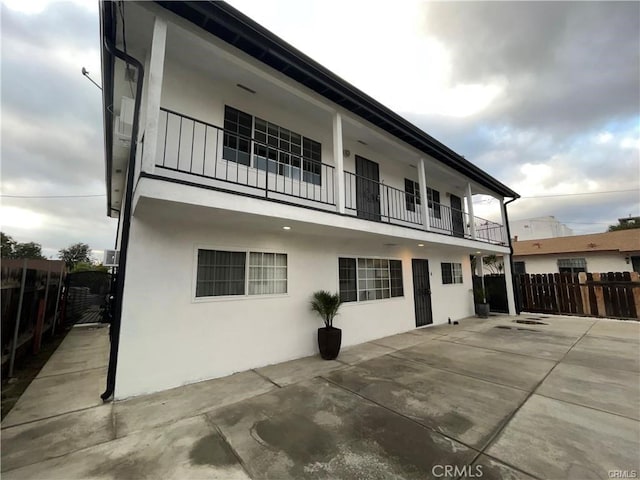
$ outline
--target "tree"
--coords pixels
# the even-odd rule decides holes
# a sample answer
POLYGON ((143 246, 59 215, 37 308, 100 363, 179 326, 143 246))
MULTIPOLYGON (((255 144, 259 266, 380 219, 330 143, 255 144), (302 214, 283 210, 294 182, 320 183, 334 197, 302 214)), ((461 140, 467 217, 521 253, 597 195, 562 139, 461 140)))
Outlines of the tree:
POLYGON ((91 251, 89 245, 82 243, 76 243, 64 249, 60 249, 58 253, 58 257, 65 262, 69 270, 73 270, 76 265, 81 262, 92 264, 91 251))
POLYGON ((77 262, 71 272, 72 273, 87 271, 93 271, 108 272, 110 268, 100 264, 95 264, 84 262, 77 262))
POLYGON ((494 254, 483 257, 483 265, 489 270, 491 274, 497 274, 501 273, 504 268, 504 266, 502 258, 498 259, 496 255, 494 254))
POLYGON ((2 258, 26 259, 46 259, 42 253, 42 248, 40 244, 33 242, 18 243, 10 236, 0 232, 1 240, 1 254, 2 258))
POLYGON ((636 229, 640 228, 640 217, 630 217, 628 218, 619 219, 619 223, 616 225, 610 225, 608 228, 608 232, 631 229, 636 229))
POLYGON ((16 242, 11 236, 7 235, 3 232, 0 232, 1 242, 1 258, 13 258, 16 242))
POLYGON ((29 242, 25 243, 17 243, 14 249, 13 258, 28 259, 46 259, 42 253, 42 248, 40 244, 33 242, 29 242))

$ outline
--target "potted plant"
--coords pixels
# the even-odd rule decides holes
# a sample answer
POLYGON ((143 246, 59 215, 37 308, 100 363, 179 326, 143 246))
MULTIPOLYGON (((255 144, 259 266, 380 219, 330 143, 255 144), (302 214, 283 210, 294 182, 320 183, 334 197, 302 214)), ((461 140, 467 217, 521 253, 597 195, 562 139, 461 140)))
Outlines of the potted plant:
POLYGON ((327 291, 320 290, 312 294, 311 309, 319 314, 323 319, 325 326, 318 329, 318 344, 321 356, 324 360, 334 360, 338 355, 341 344, 341 329, 333 327, 333 320, 338 313, 341 302, 339 294, 333 294, 327 291))
POLYGON ((486 292, 483 287, 479 287, 474 290, 474 297, 476 316, 483 318, 488 318, 490 310, 489 304, 487 301, 486 292))

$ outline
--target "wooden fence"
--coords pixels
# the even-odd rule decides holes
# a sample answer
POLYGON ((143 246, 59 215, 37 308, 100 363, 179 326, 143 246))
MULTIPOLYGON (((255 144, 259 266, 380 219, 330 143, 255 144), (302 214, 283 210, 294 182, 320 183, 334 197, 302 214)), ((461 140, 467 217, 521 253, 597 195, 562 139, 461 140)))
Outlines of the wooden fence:
POLYGON ((515 275, 517 289, 516 296, 521 310, 530 312, 556 314, 583 315, 587 316, 632 319, 640 319, 640 277, 638 273, 634 272, 600 273, 583 273, 573 274, 568 273, 560 274, 525 274, 515 275))

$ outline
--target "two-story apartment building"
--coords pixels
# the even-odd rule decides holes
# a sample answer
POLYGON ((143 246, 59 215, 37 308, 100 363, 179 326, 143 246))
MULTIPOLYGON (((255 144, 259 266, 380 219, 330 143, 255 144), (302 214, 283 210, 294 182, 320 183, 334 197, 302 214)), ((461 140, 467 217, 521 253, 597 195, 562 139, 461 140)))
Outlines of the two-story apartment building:
MULTIPOLYGON (((476 253, 510 255, 505 202, 518 194, 459 155, 223 2, 101 2, 101 23, 106 164, 107 214, 119 219, 117 247, 121 250, 108 388, 104 396, 129 397, 316 353, 316 330, 321 324, 308 307, 312 292, 323 289, 339 292, 344 303, 335 324, 343 330, 343 347, 415 328, 474 315, 469 256, 476 253), (477 194, 491 195, 501 201, 502 225, 474 217, 472 196, 477 194)), ((516 310, 509 281, 510 312, 516 310)))

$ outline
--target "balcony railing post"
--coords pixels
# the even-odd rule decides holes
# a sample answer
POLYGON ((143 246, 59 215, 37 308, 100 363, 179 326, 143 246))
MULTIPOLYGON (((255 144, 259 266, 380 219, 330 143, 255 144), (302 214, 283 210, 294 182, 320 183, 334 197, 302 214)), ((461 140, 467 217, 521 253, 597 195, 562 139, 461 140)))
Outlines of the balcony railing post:
POLYGON ((384 195, 383 196, 383 201, 385 201, 387 208, 387 220, 389 224, 391 220, 390 209, 390 208, 389 187, 385 185, 384 184, 385 190, 386 190, 384 195))
POLYGON ((266 161, 265 180, 265 198, 268 198, 269 184, 269 159, 267 156, 266 161))

